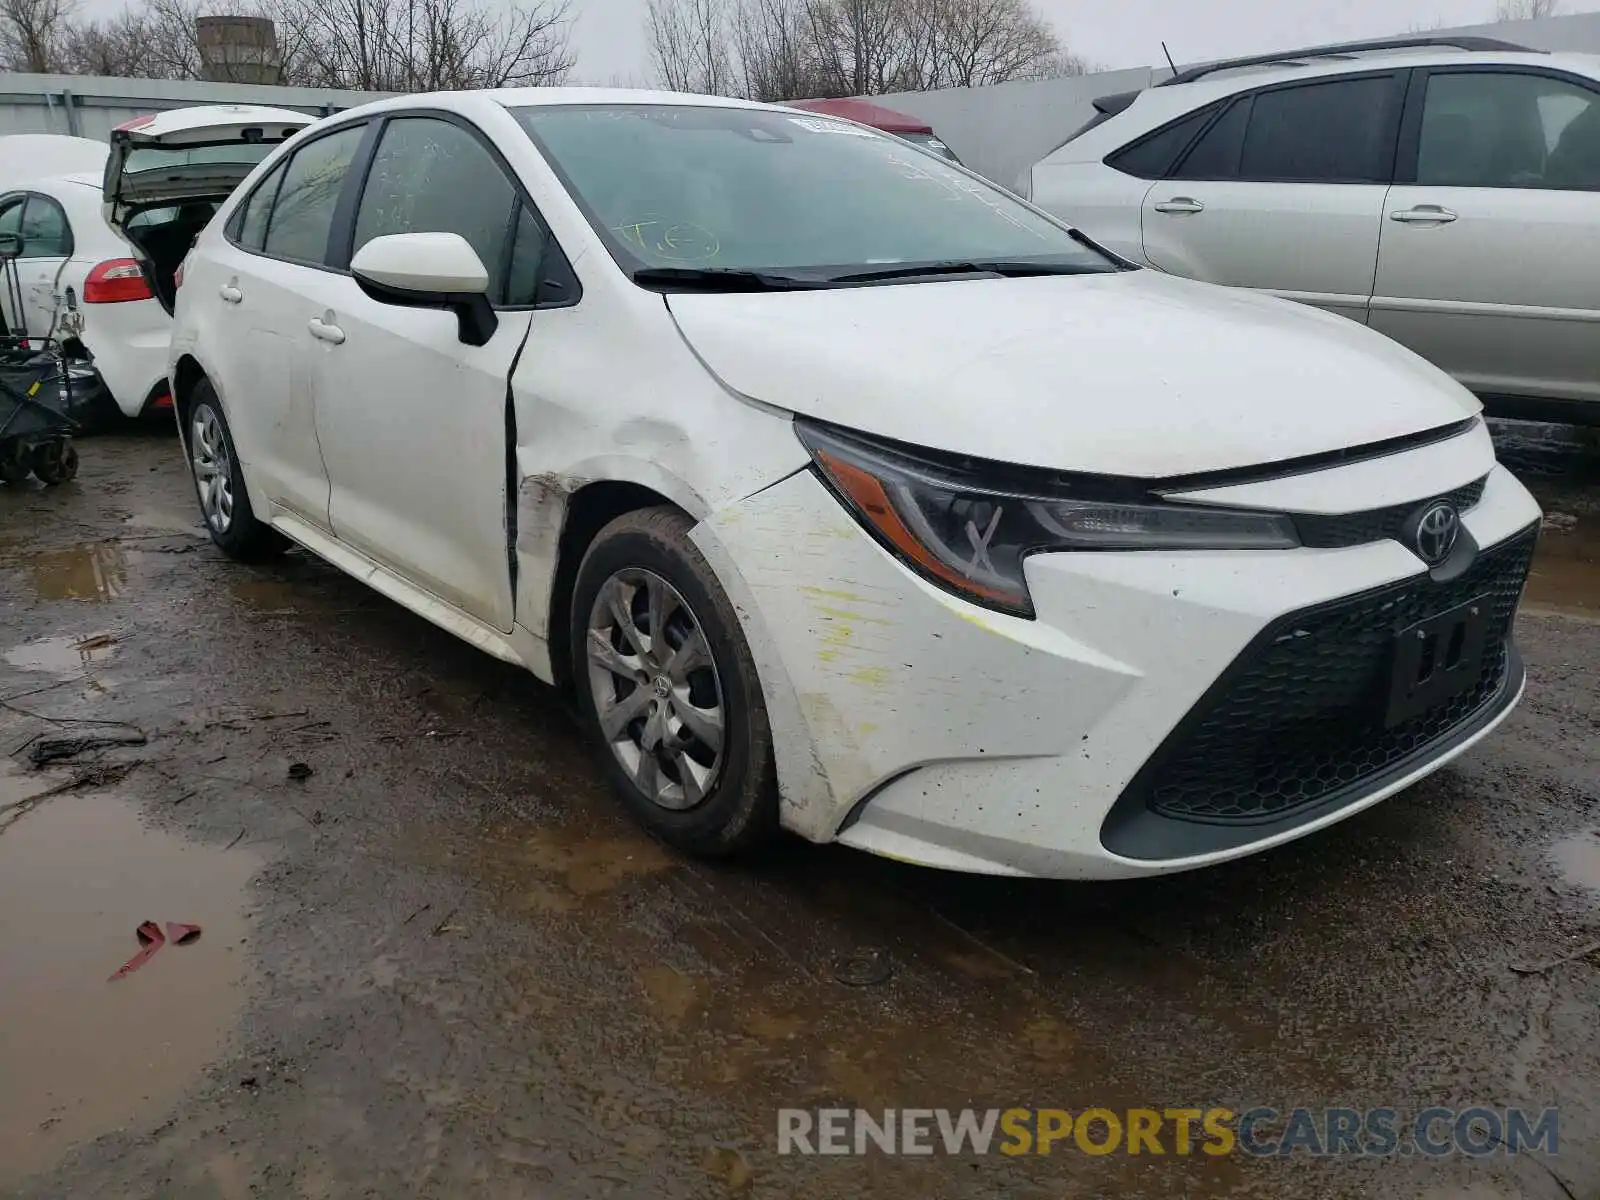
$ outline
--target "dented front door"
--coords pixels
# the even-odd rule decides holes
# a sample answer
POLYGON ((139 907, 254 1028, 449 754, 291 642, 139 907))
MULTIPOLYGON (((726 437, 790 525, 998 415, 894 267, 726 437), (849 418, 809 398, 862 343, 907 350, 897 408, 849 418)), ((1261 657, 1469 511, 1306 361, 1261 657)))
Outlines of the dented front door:
POLYGON ((501 312, 497 330, 483 347, 461 343, 456 317, 447 311, 382 304, 367 297, 350 276, 322 273, 298 318, 310 343, 317 432, 331 485, 329 512, 334 536, 455 608, 504 632, 511 631, 513 607, 508 553, 506 419, 509 374, 532 315, 527 312, 501 312))

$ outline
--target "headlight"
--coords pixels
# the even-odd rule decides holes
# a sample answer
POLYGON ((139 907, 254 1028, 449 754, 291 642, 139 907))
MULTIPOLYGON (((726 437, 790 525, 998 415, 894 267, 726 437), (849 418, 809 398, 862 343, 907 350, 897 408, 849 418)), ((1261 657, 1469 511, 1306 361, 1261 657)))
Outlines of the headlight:
POLYGON ((1024 576, 1023 558, 1040 551, 1278 549, 1299 545, 1293 522, 1283 515, 1167 503, 1138 481, 1094 478, 1072 483, 1048 472, 961 460, 926 459, 804 422, 795 426, 825 481, 877 540, 929 581, 980 605, 1029 617, 1034 615, 1024 576))

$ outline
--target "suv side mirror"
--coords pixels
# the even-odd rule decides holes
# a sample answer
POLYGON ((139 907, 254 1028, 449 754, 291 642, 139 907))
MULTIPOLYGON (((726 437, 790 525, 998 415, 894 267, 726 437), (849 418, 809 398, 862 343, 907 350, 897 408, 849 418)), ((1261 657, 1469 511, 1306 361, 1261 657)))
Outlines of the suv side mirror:
POLYGON ((477 253, 460 234, 441 232, 420 232, 378 236, 361 247, 351 261, 351 273, 364 292, 376 301, 400 306, 438 308, 456 313, 461 341, 470 346, 483 346, 497 329, 498 319, 487 296, 488 273, 477 253))

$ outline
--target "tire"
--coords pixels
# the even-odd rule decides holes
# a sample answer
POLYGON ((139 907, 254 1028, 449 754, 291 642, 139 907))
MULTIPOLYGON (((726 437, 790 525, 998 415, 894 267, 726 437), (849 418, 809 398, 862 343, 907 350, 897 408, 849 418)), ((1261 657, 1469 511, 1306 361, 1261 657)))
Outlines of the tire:
POLYGON ((19 442, 0 443, 0 483, 11 486, 19 486, 26 481, 30 473, 29 455, 19 442))
POLYGON ((184 426, 184 444, 188 454, 191 475, 204 522, 214 543, 230 558, 242 562, 261 562, 282 554, 288 547, 287 539, 255 517, 227 421, 211 384, 203 378, 192 391, 184 426))
POLYGON ((40 443, 33 448, 28 461, 34 475, 47 486, 55 486, 75 478, 78 472, 79 461, 77 452, 70 440, 58 438, 40 443))
POLYGON ((734 609, 688 534, 694 523, 676 508, 658 507, 622 515, 602 529, 581 561, 569 616, 573 676, 585 731, 597 743, 610 784, 637 821, 668 845, 700 856, 721 857, 750 853, 771 841, 778 831, 778 801, 771 731, 754 663, 734 609), (666 617, 658 635, 651 636, 657 611, 666 617))

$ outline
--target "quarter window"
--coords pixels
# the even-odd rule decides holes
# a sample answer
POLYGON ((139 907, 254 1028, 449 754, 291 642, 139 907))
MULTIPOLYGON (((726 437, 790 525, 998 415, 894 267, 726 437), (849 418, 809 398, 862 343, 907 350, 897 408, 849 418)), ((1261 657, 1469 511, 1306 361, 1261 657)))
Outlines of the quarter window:
POLYGON ((1239 177, 1246 180, 1308 182, 1384 182, 1392 174, 1385 160, 1394 118, 1395 81, 1392 75, 1340 80, 1264 91, 1254 95, 1243 143, 1239 177))
POLYGON ((248 250, 259 251, 264 249, 268 219, 282 179, 285 172, 285 166, 280 164, 255 188, 241 207, 234 221, 234 236, 239 245, 248 250))
POLYGON ((1433 73, 1428 80, 1419 134, 1416 182, 1420 185, 1585 190, 1600 189, 1600 94, 1568 81, 1539 75, 1498 72, 1433 73))
POLYGON ((309 264, 325 265, 336 205, 350 165, 360 145, 366 127, 357 124, 308 143, 295 152, 286 168, 265 229, 264 249, 267 254, 309 264))
POLYGON ((1141 178, 1158 179, 1166 176, 1175 160, 1180 156, 1216 109, 1209 106, 1140 140, 1110 156, 1107 161, 1113 168, 1141 178))
MULTIPOLYGON (((489 274, 489 297, 503 301, 512 221, 518 209, 516 191, 501 165, 476 137, 457 124, 433 118, 396 118, 386 124, 356 213, 353 253, 374 237, 411 232, 450 232, 459 234, 474 248, 489 274)), ((529 228, 527 247, 516 269, 531 270, 536 284, 539 242, 531 241, 536 223, 529 228)), ((532 303, 531 298, 511 303, 532 303)))
POLYGON ((72 251, 72 241, 66 216, 60 205, 46 196, 32 193, 22 207, 20 231, 23 241, 21 258, 42 258, 69 257, 72 251))

